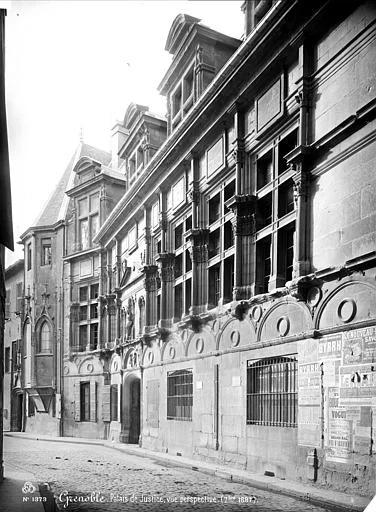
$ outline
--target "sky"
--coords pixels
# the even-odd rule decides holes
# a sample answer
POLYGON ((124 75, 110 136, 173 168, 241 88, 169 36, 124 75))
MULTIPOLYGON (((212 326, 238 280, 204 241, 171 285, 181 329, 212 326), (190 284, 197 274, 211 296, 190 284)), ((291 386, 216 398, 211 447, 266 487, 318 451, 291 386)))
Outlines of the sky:
POLYGON ((10 264, 23 256, 22 247, 17 243, 21 234, 35 221, 58 181, 75 150, 82 134, 84 142, 109 151, 111 129, 117 120, 123 120, 127 105, 132 102, 148 105, 153 112, 166 114, 165 100, 156 90, 173 57, 164 48, 171 24, 178 14, 185 13, 201 19, 203 24, 231 36, 241 38, 243 30, 243 19, 240 7, 242 1, 161 1, 157 0, 141 1, 120 0, 114 1, 85 0, 39 1, 26 0, 0 1, 0 7, 7 7, 6 28, 6 95, 15 243, 16 247, 14 253, 7 252, 6 265, 10 264))

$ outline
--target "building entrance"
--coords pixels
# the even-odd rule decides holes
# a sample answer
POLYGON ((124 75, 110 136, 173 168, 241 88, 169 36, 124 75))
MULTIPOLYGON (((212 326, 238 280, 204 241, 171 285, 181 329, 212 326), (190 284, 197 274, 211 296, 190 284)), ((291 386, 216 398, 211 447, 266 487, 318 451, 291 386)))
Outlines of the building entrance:
POLYGON ((123 383, 122 412, 122 431, 121 438, 124 443, 138 444, 140 435, 140 378, 133 374, 131 375, 125 376, 123 383))

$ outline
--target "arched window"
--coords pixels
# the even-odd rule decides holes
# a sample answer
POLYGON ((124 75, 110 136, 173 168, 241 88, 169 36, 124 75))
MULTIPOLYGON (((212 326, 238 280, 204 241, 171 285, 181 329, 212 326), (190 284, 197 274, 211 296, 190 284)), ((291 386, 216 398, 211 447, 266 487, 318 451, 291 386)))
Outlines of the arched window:
POLYGON ((39 343, 39 352, 42 353, 50 353, 51 351, 51 343, 50 328, 47 322, 44 322, 40 330, 39 343))

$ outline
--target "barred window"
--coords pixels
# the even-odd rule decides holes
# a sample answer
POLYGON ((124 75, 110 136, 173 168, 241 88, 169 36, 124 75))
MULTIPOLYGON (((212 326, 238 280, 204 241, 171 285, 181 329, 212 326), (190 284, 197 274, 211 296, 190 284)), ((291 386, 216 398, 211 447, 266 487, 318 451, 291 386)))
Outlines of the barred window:
POLYGON ((172 372, 169 372, 167 376, 167 419, 192 421, 193 388, 193 378, 192 369, 185 369, 172 372))
POLYGON ((247 424, 289 427, 297 427, 297 362, 295 357, 279 357, 277 358, 262 360, 255 363, 252 361, 248 361, 247 376, 247 424))

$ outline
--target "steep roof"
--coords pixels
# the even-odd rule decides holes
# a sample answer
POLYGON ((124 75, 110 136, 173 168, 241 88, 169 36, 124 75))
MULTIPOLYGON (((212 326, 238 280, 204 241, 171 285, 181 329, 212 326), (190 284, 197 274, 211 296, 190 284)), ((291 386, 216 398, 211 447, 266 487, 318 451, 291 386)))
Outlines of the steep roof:
POLYGON ((52 225, 63 218, 66 210, 67 197, 65 193, 72 178, 73 169, 80 158, 87 157, 105 165, 109 164, 111 160, 111 154, 107 152, 81 142, 71 159, 67 167, 50 197, 36 220, 32 225, 32 227, 40 227, 52 225))

